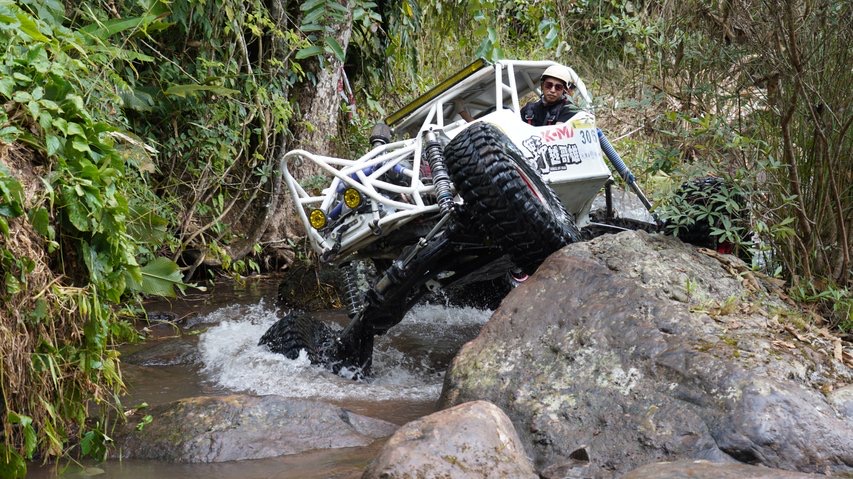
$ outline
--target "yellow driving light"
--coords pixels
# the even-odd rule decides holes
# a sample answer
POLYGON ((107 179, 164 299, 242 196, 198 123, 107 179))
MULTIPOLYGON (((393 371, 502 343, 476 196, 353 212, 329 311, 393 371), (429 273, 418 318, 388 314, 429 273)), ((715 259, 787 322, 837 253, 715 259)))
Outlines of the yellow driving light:
POLYGON ((344 192, 343 196, 344 202, 349 209, 354 209, 361 205, 362 201, 362 197, 358 190, 354 188, 347 188, 344 192))
POLYGON ((313 209, 308 213, 309 221, 312 227, 319 230, 326 226, 327 222, 327 218, 325 213, 320 209, 313 209))

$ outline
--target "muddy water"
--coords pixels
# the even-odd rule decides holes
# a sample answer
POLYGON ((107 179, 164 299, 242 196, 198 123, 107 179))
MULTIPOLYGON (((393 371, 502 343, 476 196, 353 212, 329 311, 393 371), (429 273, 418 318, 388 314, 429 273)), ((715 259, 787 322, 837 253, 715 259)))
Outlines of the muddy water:
MULTIPOLYGON (((156 405, 191 396, 239 393, 263 395, 268 394, 323 400, 365 415, 386 420, 400 425, 432 412, 441 389, 444 369, 462 344, 474 337, 491 314, 487 311, 431 305, 416 306, 388 335, 377 339, 374 357, 374 375, 369 381, 353 381, 311 365, 306 358, 288 359, 257 346, 258 339, 280 315, 274 304, 277 279, 252 280, 243 286, 227 283, 218 284, 211 293, 188 296, 177 301, 148 304, 148 310, 169 313, 165 320, 143 325, 149 340, 144 343, 122 347, 123 371, 128 390, 122 401, 125 408, 141 404, 156 405)), ((65 469, 32 467, 28 478, 82 477, 139 479, 146 478, 215 478, 340 479, 359 478, 366 465, 377 453, 385 440, 379 440, 366 447, 315 451, 269 459, 190 465, 134 460, 64 465, 65 469)), ((341 311, 315 312, 316 318, 336 327, 343 327, 345 316, 341 311)))

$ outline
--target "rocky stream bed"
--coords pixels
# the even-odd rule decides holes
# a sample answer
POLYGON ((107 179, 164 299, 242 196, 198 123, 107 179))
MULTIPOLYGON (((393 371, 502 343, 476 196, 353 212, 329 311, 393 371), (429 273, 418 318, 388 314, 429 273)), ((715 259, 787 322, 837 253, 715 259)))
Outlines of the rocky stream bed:
MULTIPOLYGON (((130 385, 156 377, 158 368, 183 367, 200 376, 198 394, 182 397, 159 396, 158 402, 128 413, 128 422, 114 431, 115 458, 153 460, 164 471, 223 464, 197 477, 245 477, 262 462, 297 456, 323 464, 314 471, 272 465, 255 477, 404 478, 744 478, 853 477, 853 373, 849 346, 796 313, 774 280, 752 272, 737 258, 690 246, 670 238, 635 231, 571 245, 553 254, 532 277, 511 292, 494 313, 438 306, 415 312, 377 345, 376 377, 365 384, 338 377, 300 360, 291 361, 257 349, 256 340, 279 313, 262 303, 195 317, 191 314, 179 325, 181 341, 155 340, 128 356, 130 385)), ((110 477, 151 477, 122 473, 109 462, 99 467, 110 477)), ((342 315, 333 313, 322 319, 338 323, 342 315)))

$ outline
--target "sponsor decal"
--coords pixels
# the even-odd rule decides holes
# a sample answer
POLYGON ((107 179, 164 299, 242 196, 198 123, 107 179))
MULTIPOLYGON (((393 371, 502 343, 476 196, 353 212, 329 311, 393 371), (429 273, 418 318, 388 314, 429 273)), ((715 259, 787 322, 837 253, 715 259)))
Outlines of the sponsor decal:
MULTIPOLYGON (((582 158, 577 144, 547 144, 546 133, 543 133, 537 136, 532 136, 522 141, 522 145, 532 153, 538 169, 544 174, 554 171, 566 170, 569 165, 582 163, 582 158)), ((556 129, 561 131, 565 134, 573 135, 572 129, 568 127, 564 129, 556 129)))
POLYGON ((546 143, 550 143, 571 138, 574 136, 573 128, 568 125, 563 124, 543 130, 540 134, 542 140, 546 143))

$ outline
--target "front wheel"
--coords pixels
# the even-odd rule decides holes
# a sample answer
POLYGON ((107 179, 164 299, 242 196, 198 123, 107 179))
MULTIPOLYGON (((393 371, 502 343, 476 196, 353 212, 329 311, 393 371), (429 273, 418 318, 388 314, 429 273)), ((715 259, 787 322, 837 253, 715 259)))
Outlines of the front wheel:
POLYGON ((547 256, 564 246, 578 240, 580 235, 573 218, 565 209, 556 195, 505 134, 493 125, 486 123, 475 123, 459 134, 446 146, 444 153, 449 172, 459 194, 463 198, 466 211, 472 213, 472 221, 481 228, 491 241, 501 247, 524 273, 531 274, 547 256))

